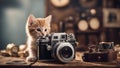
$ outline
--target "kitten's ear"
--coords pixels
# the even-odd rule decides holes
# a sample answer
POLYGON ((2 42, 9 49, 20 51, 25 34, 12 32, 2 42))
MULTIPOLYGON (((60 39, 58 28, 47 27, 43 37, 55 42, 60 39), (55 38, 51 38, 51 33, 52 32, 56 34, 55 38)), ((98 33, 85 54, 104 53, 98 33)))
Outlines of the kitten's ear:
POLYGON ((52 19, 52 15, 50 15, 46 17, 46 21, 50 26, 50 23, 52 19))
POLYGON ((30 14, 32 15, 29 15, 27 22, 30 27, 33 23, 34 18, 35 19, 34 15, 30 14))

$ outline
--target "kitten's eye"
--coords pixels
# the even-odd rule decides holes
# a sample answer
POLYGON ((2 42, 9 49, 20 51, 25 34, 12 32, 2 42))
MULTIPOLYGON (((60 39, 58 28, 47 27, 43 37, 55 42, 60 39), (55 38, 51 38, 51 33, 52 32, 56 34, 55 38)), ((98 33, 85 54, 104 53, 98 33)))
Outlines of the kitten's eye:
POLYGON ((36 28, 38 29, 36 30, 40 32, 42 30, 40 28, 36 28))
POLYGON ((47 31, 47 29, 44 30, 47 31))

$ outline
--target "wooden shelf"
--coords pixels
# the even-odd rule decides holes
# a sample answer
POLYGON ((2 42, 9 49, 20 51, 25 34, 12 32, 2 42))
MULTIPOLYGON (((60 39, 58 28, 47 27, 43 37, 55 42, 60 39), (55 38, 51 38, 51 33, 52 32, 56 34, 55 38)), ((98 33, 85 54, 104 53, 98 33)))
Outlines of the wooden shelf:
POLYGON ((93 30, 88 30, 86 31, 77 31, 76 34, 99 34, 100 32, 101 31, 93 30))

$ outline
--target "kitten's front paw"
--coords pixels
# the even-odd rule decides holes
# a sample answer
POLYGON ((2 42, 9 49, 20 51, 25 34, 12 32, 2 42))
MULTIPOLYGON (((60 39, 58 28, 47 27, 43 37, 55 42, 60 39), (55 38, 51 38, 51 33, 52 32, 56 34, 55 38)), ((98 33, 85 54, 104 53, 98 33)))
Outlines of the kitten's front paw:
POLYGON ((37 61, 37 57, 33 56, 28 56, 26 59, 27 62, 36 62, 37 61))

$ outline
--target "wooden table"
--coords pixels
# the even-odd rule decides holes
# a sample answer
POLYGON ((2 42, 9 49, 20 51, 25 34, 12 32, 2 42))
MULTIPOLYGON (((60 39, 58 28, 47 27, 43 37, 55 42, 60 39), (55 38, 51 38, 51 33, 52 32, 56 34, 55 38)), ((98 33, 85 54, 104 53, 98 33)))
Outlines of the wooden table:
POLYGON ((40 67, 45 68, 116 68, 116 67, 120 68, 120 64, 119 63, 115 61, 113 62, 108 62, 110 63, 106 62, 95 62, 97 63, 93 62, 95 63, 91 62, 93 63, 89 62, 83 62, 77 61, 73 61, 67 64, 62 64, 55 62, 41 61, 37 62, 31 66, 33 67, 31 68, 42 68, 40 67))
POLYGON ((0 68, 30 68, 31 64, 30 63, 26 63, 25 64, 24 59, 17 58, 13 57, 4 57, 0 56, 0 68))
POLYGON ((75 60, 71 62, 70 62, 67 64, 62 64, 55 61, 39 61, 33 64, 29 63, 25 63, 24 60, 25 59, 22 59, 14 57, 1 57, 0 55, 0 68, 120 68, 120 61, 106 62, 91 62, 93 63, 89 62, 84 62, 75 60))

